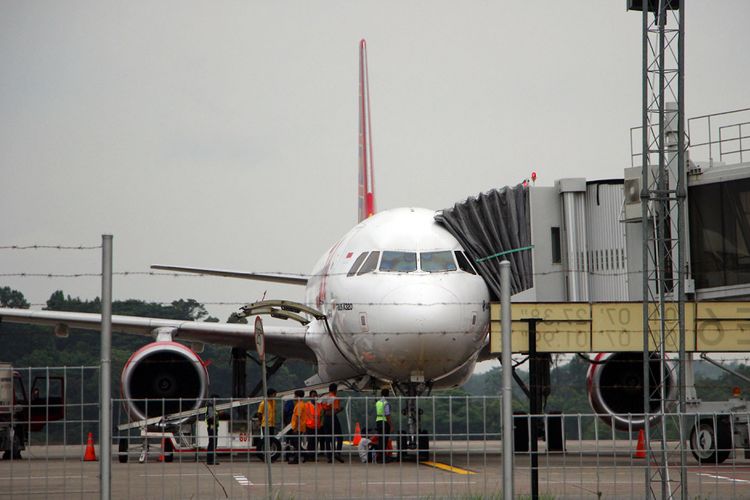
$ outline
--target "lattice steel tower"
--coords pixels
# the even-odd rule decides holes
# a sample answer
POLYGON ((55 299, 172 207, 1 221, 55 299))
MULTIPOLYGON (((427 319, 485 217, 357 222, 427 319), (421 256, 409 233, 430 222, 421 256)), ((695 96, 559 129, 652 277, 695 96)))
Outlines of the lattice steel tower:
POLYGON ((679 420, 685 411, 685 286, 686 258, 684 240, 686 187, 685 168, 684 99, 684 0, 629 0, 628 8, 642 12, 643 95, 642 122, 642 167, 641 188, 643 247, 643 325, 644 407, 653 426, 646 425, 645 497, 650 498, 688 498, 684 426, 679 420), (678 450, 668 450, 668 431, 672 439, 679 437, 678 450), (669 468, 679 462, 679 477, 669 468), (667 353, 680 352, 676 360, 667 353))

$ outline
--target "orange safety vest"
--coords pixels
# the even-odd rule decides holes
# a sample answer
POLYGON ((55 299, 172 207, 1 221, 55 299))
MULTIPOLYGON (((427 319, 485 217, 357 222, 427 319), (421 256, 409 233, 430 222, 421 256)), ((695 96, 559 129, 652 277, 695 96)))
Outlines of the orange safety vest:
POLYGON ((305 404, 307 415, 306 426, 308 430, 312 429, 316 429, 321 427, 321 405, 309 401, 305 404))
POLYGON ((329 392, 322 400, 321 406, 324 412, 331 410, 331 413, 334 414, 339 410, 341 405, 340 400, 337 396, 329 392))

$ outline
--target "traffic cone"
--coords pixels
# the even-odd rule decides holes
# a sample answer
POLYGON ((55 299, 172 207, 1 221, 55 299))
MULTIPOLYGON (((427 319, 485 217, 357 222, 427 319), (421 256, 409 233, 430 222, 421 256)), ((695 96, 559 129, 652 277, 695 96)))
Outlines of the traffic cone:
POLYGON ((639 431, 636 451, 632 458, 646 458, 645 445, 645 434, 643 428, 639 431))
POLYGON ((359 422, 357 422, 355 426, 355 433, 353 438, 352 443, 354 446, 358 446, 362 438, 361 434, 361 430, 359 422))
POLYGON ((89 432, 88 435, 87 443, 84 456, 82 461, 97 461, 97 457, 96 457, 93 439, 93 436, 91 432, 89 432))

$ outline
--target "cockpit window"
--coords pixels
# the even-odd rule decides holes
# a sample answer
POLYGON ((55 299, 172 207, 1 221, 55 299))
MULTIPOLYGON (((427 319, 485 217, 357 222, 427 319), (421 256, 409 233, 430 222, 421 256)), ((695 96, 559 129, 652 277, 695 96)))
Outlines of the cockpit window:
POLYGON ((363 261, 364 261, 368 254, 368 252, 362 252, 356 259, 353 264, 351 268, 347 274, 347 276, 354 276, 361 265, 363 261))
POLYGON ((417 270, 417 257, 415 252, 384 251, 382 260, 380 264, 379 270, 387 272, 412 272, 417 270))
POLYGON ((451 251, 437 251, 435 252, 424 252, 420 253, 421 270, 428 272, 435 272, 456 271, 457 268, 451 251))
POLYGON ((362 266, 357 273, 358 276, 374 271, 377 267, 378 260, 380 255, 380 251, 373 251, 367 258, 362 266))
POLYGON ((466 256, 463 251, 455 251, 456 259, 457 259, 458 265, 461 270, 471 274, 476 274, 476 272, 466 256))

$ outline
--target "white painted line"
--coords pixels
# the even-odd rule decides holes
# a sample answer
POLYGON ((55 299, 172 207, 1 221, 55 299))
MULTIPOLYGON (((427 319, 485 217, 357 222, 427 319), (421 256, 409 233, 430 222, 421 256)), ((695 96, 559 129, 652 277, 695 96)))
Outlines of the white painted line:
POLYGON ((738 483, 750 483, 750 480, 741 479, 718 475, 706 473, 697 473, 697 475, 702 476, 733 482, 738 483))
POLYGON ((14 476, 0 477, 0 481, 11 480, 33 480, 56 479, 79 479, 82 477, 79 475, 55 476, 24 476, 12 475, 14 476))
POLYGON ((245 486, 251 486, 254 484, 248 480, 246 476, 239 474, 234 474, 233 476, 234 478, 240 485, 245 486))
POLYGON ((419 485, 442 484, 452 484, 459 485, 472 484, 476 484, 476 481, 465 481, 461 480, 453 481, 434 481, 426 480, 424 481, 385 481, 387 482, 374 481, 369 484, 375 485, 379 484, 392 485, 419 485))

